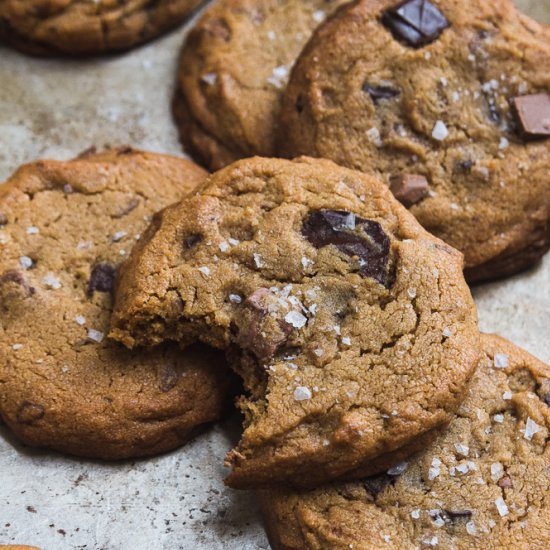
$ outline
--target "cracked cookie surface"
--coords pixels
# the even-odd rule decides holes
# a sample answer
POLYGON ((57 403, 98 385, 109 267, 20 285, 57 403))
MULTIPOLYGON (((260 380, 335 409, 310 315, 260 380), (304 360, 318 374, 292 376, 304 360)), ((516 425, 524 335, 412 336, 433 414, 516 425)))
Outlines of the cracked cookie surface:
POLYGON ((550 543, 550 471, 548 467, 550 458, 550 368, 504 339, 491 335, 482 335, 482 344, 485 355, 473 379, 467 396, 447 430, 423 451, 385 473, 359 482, 334 485, 308 492, 286 490, 262 491, 260 495, 273 550, 354 550, 434 548, 462 550, 484 548, 519 548, 546 549, 550 543))
POLYGON ((217 419, 230 399, 229 384, 230 374, 220 353, 197 346, 184 353, 175 345, 165 345, 150 351, 126 349, 107 338, 116 268, 125 259, 154 212, 187 194, 207 175, 202 169, 182 159, 120 149, 97 154, 90 153, 68 162, 40 161, 22 167, 0 189, 0 416, 26 444, 47 447, 77 455, 113 459, 149 455, 170 450, 187 441, 203 424, 217 419))
POLYGON ((199 341, 227 350, 250 395, 239 402, 246 418, 244 434, 238 447, 227 456, 233 469, 227 483, 238 488, 276 484, 285 481, 306 486, 341 477, 355 477, 367 471, 379 471, 423 443, 439 427, 449 421, 461 401, 479 354, 475 308, 462 274, 462 254, 425 232, 382 184, 372 177, 336 166, 333 162, 303 158, 294 161, 255 158, 237 162, 211 176, 198 192, 156 216, 120 280, 110 335, 129 346, 175 340, 183 344, 199 341))
POLYGON ((95 0, 1 0, 0 5, 0 39, 22 51, 37 55, 82 55, 124 50, 150 40, 180 23, 200 4, 202 0, 95 0))
POLYGON ((210 169, 217 170, 237 159, 255 155, 274 156, 274 143, 282 94, 292 65, 316 26, 338 6, 346 2, 342 0, 220 0, 210 6, 189 34, 181 56, 178 74, 178 91, 174 100, 174 112, 184 147, 210 169))
POLYGON ((302 154, 329 158, 342 165, 374 172, 403 192, 402 178, 422 177, 425 191, 416 197, 398 195, 425 228, 464 253, 467 278, 472 281, 506 276, 534 264, 550 247, 550 159, 550 46, 547 29, 518 12, 510 0, 438 0, 428 1, 360 0, 337 14, 318 29, 295 65, 283 101, 280 128, 280 153, 290 157, 302 154), (542 94, 547 100, 530 104, 531 115, 542 124, 525 129, 517 115, 517 101, 542 94), (431 24, 415 20, 418 9, 429 10, 434 19, 423 38, 413 25, 431 24))

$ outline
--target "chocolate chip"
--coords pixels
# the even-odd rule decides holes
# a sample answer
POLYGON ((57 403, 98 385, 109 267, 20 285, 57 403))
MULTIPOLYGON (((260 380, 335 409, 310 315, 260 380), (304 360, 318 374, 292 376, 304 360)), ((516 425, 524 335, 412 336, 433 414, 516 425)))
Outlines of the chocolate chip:
POLYGON ((166 393, 175 387, 179 379, 179 375, 177 370, 174 365, 170 364, 163 364, 159 365, 157 374, 159 382, 159 388, 161 392, 166 393))
POLYGON ((374 498, 375 498, 388 486, 394 483, 396 476, 390 476, 386 473, 382 473, 377 475, 368 477, 363 479, 363 484, 368 493, 374 498))
POLYGON ((127 215, 133 211, 139 204, 140 200, 136 197, 133 197, 126 205, 120 208, 117 212, 112 215, 113 218, 121 218, 127 215))
POLYGON ((250 352, 258 359, 262 361, 272 358, 286 342, 292 330, 292 326, 285 322, 283 318, 277 316, 277 311, 287 314, 287 310, 279 308, 280 304, 276 295, 266 288, 259 288, 243 302, 241 312, 236 321, 238 332, 237 341, 242 348, 250 352))
POLYGON ((358 258, 360 265, 360 274, 364 277, 369 277, 389 287, 393 278, 390 272, 390 239, 378 222, 358 217, 355 214, 343 211, 325 210, 312 211, 304 223, 302 229, 302 234, 312 245, 318 248, 333 245, 348 256, 358 258))
POLYGON ((546 93, 516 97, 512 99, 514 109, 519 125, 520 131, 523 137, 543 137, 550 136, 550 94, 546 93))
POLYGON ((404 206, 409 207, 417 203, 427 196, 429 191, 429 187, 427 179, 423 175, 405 174, 391 177, 390 182, 390 190, 398 201, 399 200, 404 206))
POLYGON ((502 488, 513 488, 513 483, 511 479, 508 475, 504 475, 506 476, 501 477, 497 483, 498 486, 502 488))
POLYGON ((467 519, 471 518, 472 514, 472 512, 467 510, 453 511, 449 510, 445 510, 445 513, 451 522, 454 522, 460 520, 467 519))
POLYGON ((15 270, 9 270, 0 275, 0 286, 1 286, 7 283, 13 283, 21 287, 24 291, 27 296, 31 296, 36 292, 34 288, 29 285, 24 275, 21 271, 15 270))
POLYGON ((189 249, 193 248, 195 246, 202 241, 202 235, 198 234, 194 234, 187 236, 184 240, 185 246, 189 249))
POLYGON ((7 216, 4 214, 0 212, 0 226, 4 226, 7 225, 8 221, 7 216))
POLYGON ((92 271, 88 285, 88 292, 91 296, 95 291, 104 292, 112 292, 114 288, 114 283, 116 272, 116 270, 114 266, 108 263, 100 263, 95 265, 92 271))
POLYGON ((399 95, 401 93, 395 89, 388 86, 373 86, 368 83, 364 83, 362 88, 364 92, 368 93, 375 104, 377 104, 380 100, 385 99, 391 99, 399 95))
POLYGON ((443 31, 450 26, 450 23, 438 8, 427 0, 408 0, 399 5, 386 11, 383 16, 383 22, 390 30, 395 38, 404 42, 408 45, 414 47, 419 47, 431 43, 440 36, 443 31))
POLYGON ((39 420, 44 416, 45 412, 44 408, 40 405, 28 401, 24 401, 20 407, 17 413, 17 421, 22 424, 32 425, 35 422, 39 420))

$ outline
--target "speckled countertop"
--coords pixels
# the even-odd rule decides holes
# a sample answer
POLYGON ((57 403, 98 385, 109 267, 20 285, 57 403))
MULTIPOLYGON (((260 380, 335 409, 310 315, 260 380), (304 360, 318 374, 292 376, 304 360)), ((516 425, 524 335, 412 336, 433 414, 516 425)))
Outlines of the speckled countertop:
MULTIPOLYGON (((203 434, 181 450, 149 460, 111 464, 69 458, 53 453, 31 450, 22 447, 5 428, 0 427, 0 544, 33 544, 47 550, 94 549, 117 550, 196 549, 255 550, 267 547, 253 493, 229 491, 223 485, 222 457, 238 437, 240 420, 236 417, 203 434)), ((183 28, 155 42, 125 55, 80 61, 31 59, 0 46, 0 181, 6 178, 22 163, 42 157, 68 159, 92 145, 129 145, 160 152, 181 154, 169 107, 178 52, 187 29, 183 28)), ((550 255, 537 269, 508 280, 474 289, 482 330, 500 333, 550 363, 550 291, 550 255)), ((550 22, 550 0, 516 0, 521 7, 540 20, 550 22)))

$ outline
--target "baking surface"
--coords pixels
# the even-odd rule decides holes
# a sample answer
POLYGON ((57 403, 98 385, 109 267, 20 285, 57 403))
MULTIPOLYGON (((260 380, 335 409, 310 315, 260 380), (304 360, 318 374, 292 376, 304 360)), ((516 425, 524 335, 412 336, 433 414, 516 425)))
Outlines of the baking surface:
MULTIPOLYGON (((73 459, 54 453, 25 449, 13 438, 7 429, 0 427, 0 544, 14 543, 36 545, 46 550, 93 549, 117 550, 196 549, 257 550, 268 547, 253 493, 229 491, 223 485, 223 456, 239 436, 239 418, 235 417, 204 434, 182 449, 155 459, 114 464, 73 459)), ((99 146, 128 144, 149 150, 182 155, 170 114, 170 103, 178 54, 185 32, 184 28, 127 55, 76 61, 31 59, 0 46, 0 182, 8 177, 20 164, 39 158, 69 159, 91 145, 99 146)), ((540 266, 517 277, 474 289, 482 330, 501 334, 550 363, 550 291, 550 255, 540 266)), ((517 0, 520 6, 541 21, 550 22, 550 0, 517 0)))

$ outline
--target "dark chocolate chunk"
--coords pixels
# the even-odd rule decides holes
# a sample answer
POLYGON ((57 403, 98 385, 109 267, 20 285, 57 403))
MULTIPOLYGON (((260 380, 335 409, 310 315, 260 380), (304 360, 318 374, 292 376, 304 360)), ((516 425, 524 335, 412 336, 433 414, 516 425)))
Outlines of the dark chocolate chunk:
POLYGON ((404 206, 409 207, 417 203, 427 196, 429 191, 429 187, 427 179, 423 175, 403 174, 402 175, 394 176, 390 179, 390 190, 398 201, 399 200, 404 206))
POLYGON ((269 305, 274 306, 274 312, 279 304, 277 296, 267 288, 259 288, 243 302, 242 312, 237 320, 238 332, 238 342, 241 347, 250 352, 259 360, 271 359, 286 342, 292 330, 292 325, 285 322, 283 318, 278 318, 276 314, 269 315, 269 305))
POLYGON ((468 510, 461 510, 457 511, 445 510, 445 513, 451 522, 454 522, 460 520, 467 519, 471 518, 472 514, 472 512, 468 510))
POLYGON ((512 101, 521 133, 523 137, 543 137, 550 136, 550 94, 546 93, 515 97, 512 101))
POLYGON ((190 249, 197 245, 198 243, 202 241, 202 235, 198 234, 195 234, 185 237, 184 241, 186 248, 190 249))
POLYGON ((88 286, 88 292, 91 296, 95 291, 104 292, 112 292, 114 288, 114 279, 115 281, 116 270, 114 266, 108 263, 100 263, 95 265, 92 270, 88 286))
POLYGON ((395 476, 391 476, 385 473, 372 476, 363 479, 363 484, 368 493, 374 498, 375 498, 388 486, 395 482, 395 476))
POLYGON ((380 100, 385 99, 391 99, 399 95, 401 93, 395 89, 388 86, 374 86, 368 83, 363 83, 363 91, 368 93, 375 104, 377 104, 380 100))
POLYGON ((17 421, 22 424, 32 425, 35 422, 44 417, 45 411, 42 406, 28 401, 24 401, 18 410, 17 415, 17 421))
POLYGON ((13 283, 21 287, 27 296, 31 296, 36 292, 34 288, 30 286, 22 272, 14 269, 15 270, 9 270, 0 275, 0 286, 1 286, 7 283, 13 283))
POLYGON ((404 42, 408 45, 414 47, 418 47, 423 46, 432 42, 439 37, 444 30, 450 26, 449 22, 440 10, 434 5, 427 0, 408 0, 386 11, 383 16, 383 22, 390 30, 395 38, 404 42))
POLYGON ((386 286, 390 285, 392 277, 389 267, 390 261, 390 239, 378 222, 358 217, 355 214, 343 211, 325 210, 312 211, 304 223, 302 229, 302 234, 313 246, 320 248, 330 245, 334 245, 342 252, 348 256, 358 258, 360 266, 360 272, 363 277, 369 277, 386 286))

